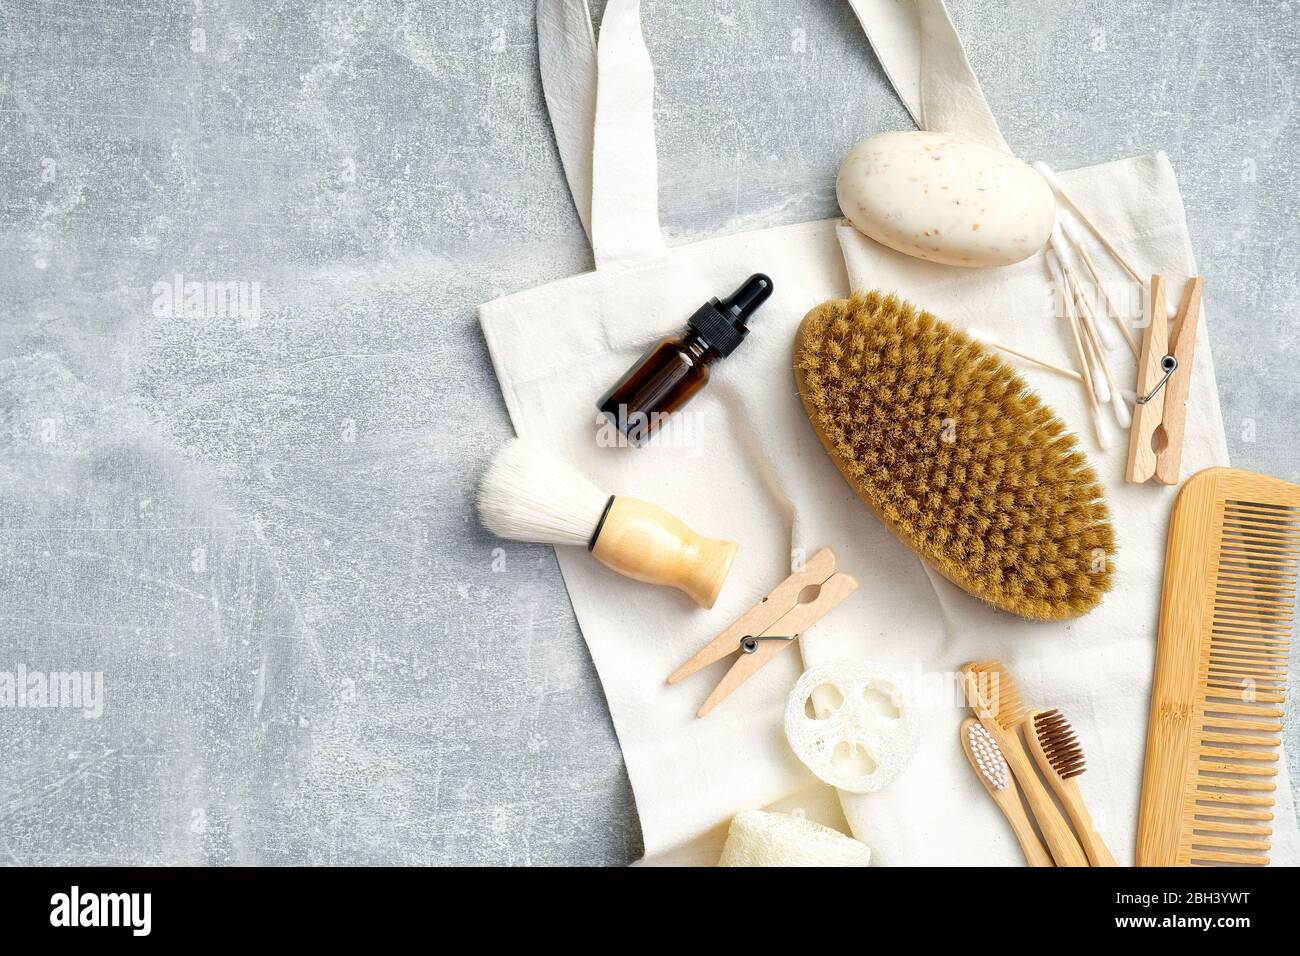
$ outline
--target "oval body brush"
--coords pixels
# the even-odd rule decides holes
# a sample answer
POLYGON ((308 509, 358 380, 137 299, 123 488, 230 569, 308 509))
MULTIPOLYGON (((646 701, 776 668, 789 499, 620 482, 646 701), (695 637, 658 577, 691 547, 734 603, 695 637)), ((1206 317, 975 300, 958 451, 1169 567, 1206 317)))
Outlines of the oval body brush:
POLYGON ((576 470, 537 444, 514 438, 499 450, 480 483, 477 503, 482 524, 496 535, 515 540, 556 545, 586 546, 593 556, 612 570, 639 581, 676 587, 704 608, 712 607, 725 581, 738 547, 735 542, 701 537, 673 515, 651 503, 602 491, 576 470))
POLYGON ((836 466, 864 503, 900 539, 953 583, 1000 609, 1034 620, 1064 620, 1092 610, 1110 585, 1114 537, 1098 480, 1065 425, 1032 393, 1013 369, 974 339, 892 295, 874 292, 819 304, 804 319, 795 338, 794 374, 809 420, 836 466))

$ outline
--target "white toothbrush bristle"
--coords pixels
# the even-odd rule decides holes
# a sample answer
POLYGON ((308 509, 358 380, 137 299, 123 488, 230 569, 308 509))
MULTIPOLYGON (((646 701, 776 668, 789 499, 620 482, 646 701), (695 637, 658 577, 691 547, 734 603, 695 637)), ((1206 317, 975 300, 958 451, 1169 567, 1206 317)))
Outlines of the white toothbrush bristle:
POLYGON ((997 742, 982 725, 975 723, 968 727, 968 739, 970 750, 981 773, 992 787, 997 790, 1005 789, 1009 782, 1009 773, 1008 766, 997 742))
POLYGON ((481 481, 476 499, 482 524, 498 536, 514 540, 559 545, 587 545, 599 522, 609 497, 578 471, 537 443, 514 438, 498 451, 481 481))

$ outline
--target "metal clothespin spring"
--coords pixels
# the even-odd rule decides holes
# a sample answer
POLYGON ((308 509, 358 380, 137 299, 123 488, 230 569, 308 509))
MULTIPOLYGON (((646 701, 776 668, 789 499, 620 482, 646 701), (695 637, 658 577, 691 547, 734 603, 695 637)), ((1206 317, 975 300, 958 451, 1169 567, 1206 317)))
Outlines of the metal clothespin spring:
POLYGON ((1164 374, 1161 379, 1146 396, 1137 396, 1135 400, 1136 404, 1141 405, 1149 403, 1165 385, 1172 374, 1178 367, 1177 359, 1171 353, 1163 357, 1161 361, 1161 368, 1164 374))
POLYGON ((757 651, 759 641, 784 641, 788 642, 797 639, 798 635, 785 636, 767 635, 756 636, 746 635, 740 639, 739 646, 742 653, 751 654, 757 651))

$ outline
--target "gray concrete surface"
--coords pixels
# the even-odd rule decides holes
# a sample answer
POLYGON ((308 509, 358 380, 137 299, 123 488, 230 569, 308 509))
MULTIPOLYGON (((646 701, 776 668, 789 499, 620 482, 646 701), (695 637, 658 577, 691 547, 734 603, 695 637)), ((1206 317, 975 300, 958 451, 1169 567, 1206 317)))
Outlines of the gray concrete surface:
MULTIPOLYGON (((590 268, 590 257, 558 167, 537 80, 532 4, 429 0, 0 0, 0 669, 103 672, 103 716, 35 706, 0 710, 0 864, 560 863, 623 864, 640 855, 636 811, 602 696, 549 549, 512 546, 500 574, 470 508, 472 483, 487 454, 510 431, 473 311, 479 302, 590 268), (169 313, 166 287, 179 272, 185 281, 245 283, 243 315, 169 313)), ((1165 148, 1178 171, 1203 272, 1231 451, 1237 464, 1300 481, 1296 81, 1300 36, 1295 2, 1084 0, 950 3, 1006 137, 1021 154, 1067 168, 1165 148)), ((657 74, 663 223, 673 242, 833 215, 836 160, 860 136, 909 125, 844 3, 833 0, 646 0, 643 12, 657 74)))

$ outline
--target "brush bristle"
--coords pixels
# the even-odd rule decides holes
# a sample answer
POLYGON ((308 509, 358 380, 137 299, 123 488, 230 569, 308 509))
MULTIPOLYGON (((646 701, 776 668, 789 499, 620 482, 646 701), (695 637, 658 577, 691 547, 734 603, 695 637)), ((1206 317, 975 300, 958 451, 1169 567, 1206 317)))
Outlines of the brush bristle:
POLYGON ((1063 620, 1092 610, 1110 586, 1114 537, 1100 485, 1072 435, 1011 368, 970 337, 893 296, 876 292, 823 303, 803 320, 795 344, 795 373, 808 416, 842 474, 862 499, 891 530, 953 582, 996 607, 1033 620, 1063 620))
POLYGON ((1085 757, 1077 737, 1066 719, 1059 710, 1053 709, 1035 715, 1033 723, 1037 738, 1053 769, 1063 780, 1082 774, 1086 768, 1085 757))
POLYGON ((987 711, 1005 730, 1012 730, 1025 719, 1026 709, 1018 686, 1009 671, 998 660, 969 664, 965 669, 968 699, 976 709, 987 711))
POLYGON ((1001 750, 996 741, 983 726, 976 723, 968 727, 968 741, 978 769, 994 789, 999 790, 1005 789, 1009 782, 1009 769, 1001 750))
POLYGON ((480 483, 477 499, 480 520, 487 529, 504 538, 557 545, 587 545, 601 517, 609 496, 572 467, 536 443, 514 438, 498 451, 480 483))

